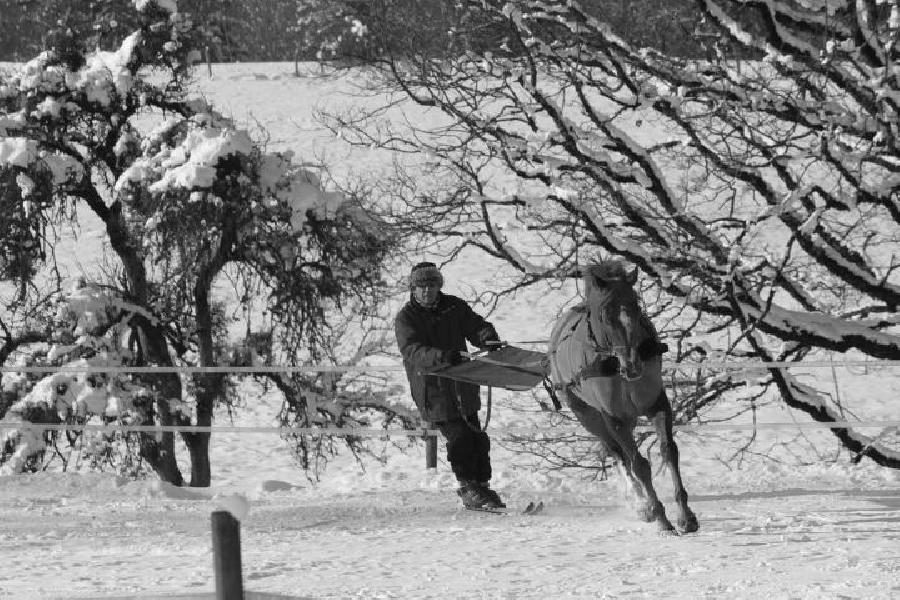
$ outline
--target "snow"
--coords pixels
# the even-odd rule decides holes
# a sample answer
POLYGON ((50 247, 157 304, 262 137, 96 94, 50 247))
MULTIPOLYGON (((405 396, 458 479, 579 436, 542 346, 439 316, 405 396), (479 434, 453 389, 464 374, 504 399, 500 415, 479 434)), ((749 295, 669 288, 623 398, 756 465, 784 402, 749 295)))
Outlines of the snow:
POLYGON ((6 567, 0 574, 0 589, 11 598, 161 598, 213 590, 210 521, 212 510, 230 510, 240 522, 245 587, 249 590, 302 598, 642 598, 891 598, 900 593, 897 512, 900 508, 900 481, 895 474, 869 466, 747 464, 738 472, 712 463, 704 447, 721 443, 717 438, 681 440, 686 481, 702 526, 698 535, 663 538, 635 518, 613 482, 588 484, 571 475, 545 476, 523 466, 511 468, 509 453, 494 450, 498 489, 517 507, 538 496, 548 504, 543 515, 499 517, 460 510, 445 462, 434 473, 424 470, 421 447, 404 454, 393 452, 387 464, 360 472, 351 461, 336 466, 317 487, 305 482, 285 458, 275 435, 219 435, 213 446, 216 481, 210 489, 179 489, 157 481, 130 481, 102 474, 41 474, 0 479, 0 557, 6 567))
POLYGON ((52 173, 54 183, 57 184, 79 179, 84 175, 84 168, 82 164, 74 158, 70 156, 56 153, 57 154, 48 154, 41 157, 44 164, 52 173))
MULTIPOLYGON (((494 486, 514 508, 539 498, 547 505, 541 516, 498 516, 461 510, 441 443, 437 469, 425 470, 422 440, 371 440, 386 462, 335 458, 316 484, 292 463, 286 444, 275 431, 215 433, 211 442, 213 486, 205 489, 179 488, 151 479, 133 481, 111 474, 79 470, 0 477, 0 598, 42 599, 214 597, 210 514, 225 509, 240 521, 244 585, 252 592, 298 598, 571 598, 888 599, 900 596, 900 473, 840 454, 834 437, 823 429, 759 429, 750 452, 739 452, 753 434, 747 431, 699 430, 678 433, 684 480, 701 527, 698 534, 660 538, 653 526, 637 521, 617 475, 598 482, 573 471, 553 471, 511 443, 503 429, 526 426, 550 429, 551 417, 538 411, 530 395, 495 391, 491 425, 494 486)), ((378 170, 390 161, 365 151, 347 151, 308 117, 318 102, 337 101, 342 82, 336 79, 292 78, 293 65, 215 65, 213 80, 198 72, 199 84, 216 104, 224 102, 240 120, 248 113, 275 133, 271 146, 308 158, 327 151, 326 161, 341 157, 337 171, 378 170)), ((859 419, 895 419, 900 383, 896 369, 875 366, 863 369, 812 370, 794 375, 805 383, 832 377, 843 404, 859 419)), ((524 292, 502 302, 490 318, 508 341, 544 339, 573 289, 564 287, 557 295, 524 292)), ((463 253, 463 259, 444 269, 448 292, 470 298, 493 285, 499 274, 490 264, 463 253)), ((217 415, 216 424, 263 428, 275 426, 278 399, 242 383, 242 401, 232 423, 224 412, 217 415)), ((89 387, 82 376, 60 374, 35 388, 35 401, 51 401, 51 388, 64 381, 71 386, 71 401, 109 413, 118 409, 115 391, 89 387)), ((102 237, 91 233, 96 224, 85 218, 80 240, 62 239, 55 251, 70 260, 69 274, 98 260, 102 237)), ((807 422, 803 416, 775 403, 761 406, 741 422, 807 422)), ((652 446, 653 479, 671 517, 674 512, 671 484, 652 446)), ((96 311, 91 295, 73 292, 69 307, 85 324, 96 311)), ((303 190, 295 178, 288 194, 301 206, 330 201, 303 190)), ((0 156, 11 162, 28 147, 2 138, 0 156)), ((896 429, 863 429, 874 439, 898 441, 896 429)), ((217 144, 209 147, 212 157, 233 146, 217 144)), ((740 392, 732 402, 747 409, 740 392)))
MULTIPOLYGON (((211 188, 217 175, 215 166, 219 159, 234 154, 250 155, 252 151, 252 143, 248 134, 244 131, 222 131, 213 127, 207 127, 202 129, 190 131, 183 142, 161 161, 160 166, 165 170, 163 176, 157 181, 151 184, 148 189, 156 194, 178 188, 184 189, 211 188)), ((147 175, 147 170, 138 167, 123 175, 117 185, 120 187, 124 181, 133 181, 147 175)))
POLYGON ((145 11, 150 5, 155 5, 164 10, 170 13, 177 13, 177 0, 133 0, 135 8, 139 11, 145 11))
POLYGON ((240 521, 244 520, 250 509, 250 503, 245 495, 237 493, 220 495, 213 498, 218 509, 228 512, 236 519, 240 521))
POLYGON ((76 88, 84 92, 88 100, 108 107, 113 100, 110 85, 120 95, 129 90, 133 84, 134 78, 128 66, 135 52, 141 44, 141 32, 134 32, 124 41, 119 50, 112 52, 98 51, 89 56, 87 63, 78 73, 76 88))
POLYGON ((0 164, 11 166, 27 167, 34 161, 37 154, 37 143, 33 140, 21 137, 6 137, 0 139, 0 164))

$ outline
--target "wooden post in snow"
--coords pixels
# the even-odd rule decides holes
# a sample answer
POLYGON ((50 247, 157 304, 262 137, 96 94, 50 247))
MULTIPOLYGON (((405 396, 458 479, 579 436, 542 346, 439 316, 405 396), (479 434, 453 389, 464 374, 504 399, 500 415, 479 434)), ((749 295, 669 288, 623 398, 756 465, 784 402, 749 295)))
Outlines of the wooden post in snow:
MULTIPOLYGON (((437 437, 433 435, 426 435, 426 450, 425 454, 426 460, 426 469, 431 468, 437 468, 437 437)), ((432 429, 434 423, 426 422, 423 424, 426 429, 432 429)))
POLYGON ((215 578, 216 600, 244 600, 242 573, 239 522, 230 512, 222 510, 212 512, 211 520, 215 578))

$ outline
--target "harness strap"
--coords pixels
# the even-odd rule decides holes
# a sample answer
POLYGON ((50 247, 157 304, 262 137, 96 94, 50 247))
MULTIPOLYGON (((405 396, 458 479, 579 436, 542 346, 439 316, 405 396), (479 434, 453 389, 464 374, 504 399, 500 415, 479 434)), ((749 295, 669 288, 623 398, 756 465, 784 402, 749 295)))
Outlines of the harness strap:
MULTIPOLYGON (((558 412, 563 408, 556 392, 556 388, 552 383, 552 381, 549 376, 545 376, 542 380, 542 384, 549 396, 552 402, 555 411, 558 412)), ((542 409, 549 410, 543 402, 539 399, 538 401, 541 405, 542 409)))
POLYGON ((467 419, 467 415, 463 414, 462 400, 458 387, 458 382, 454 379, 452 379, 454 395, 456 402, 458 411, 464 423, 473 431, 479 433, 485 432, 490 421, 492 404, 492 399, 491 386, 487 386, 487 391, 488 389, 486 412, 484 424, 480 427, 476 427, 467 419))

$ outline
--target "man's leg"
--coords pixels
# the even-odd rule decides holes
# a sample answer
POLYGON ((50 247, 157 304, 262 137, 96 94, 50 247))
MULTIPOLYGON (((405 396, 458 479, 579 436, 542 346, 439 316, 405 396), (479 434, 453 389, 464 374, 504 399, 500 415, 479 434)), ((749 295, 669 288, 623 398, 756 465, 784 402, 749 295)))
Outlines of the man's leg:
POLYGON ((481 475, 478 450, 470 424, 461 418, 457 418, 436 423, 436 425, 446 440, 447 458, 454 474, 460 482, 475 480, 481 475))
POLYGON ((490 481, 492 474, 492 469, 490 455, 490 439, 486 432, 482 431, 477 412, 465 417, 465 422, 468 427, 469 444, 472 450, 472 478, 482 494, 487 498, 486 506, 497 507, 505 507, 505 504, 496 491, 490 488, 490 481))
POLYGON ((481 430, 477 415, 471 415, 464 419, 460 418, 435 423, 445 438, 447 447, 447 457, 453 472, 460 484, 458 494, 467 508, 497 505, 491 492, 484 484, 490 477, 491 471, 489 455, 489 440, 481 430))
POLYGON ((489 505, 496 507, 505 507, 505 504, 496 491, 490 488, 489 483, 492 475, 492 471, 490 455, 490 439, 486 432, 481 430, 480 423, 477 414, 467 417, 472 433, 472 441, 474 449, 476 469, 476 480, 484 492, 490 500, 489 505))
POLYGON ((490 456, 490 439, 486 432, 481 430, 480 422, 477 414, 466 416, 465 420, 469 427, 472 451, 473 471, 473 478, 480 482, 487 482, 491 479, 492 471, 490 456))

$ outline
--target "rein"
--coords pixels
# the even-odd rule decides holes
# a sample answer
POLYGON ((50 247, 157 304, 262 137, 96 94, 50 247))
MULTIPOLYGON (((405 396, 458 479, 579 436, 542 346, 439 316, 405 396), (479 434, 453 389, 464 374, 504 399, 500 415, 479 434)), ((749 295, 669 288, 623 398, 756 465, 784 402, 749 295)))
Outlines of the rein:
POLYGON ((625 352, 630 350, 632 346, 624 345, 620 345, 608 344, 604 345, 600 344, 594 331, 593 328, 590 317, 590 309, 588 309, 585 314, 587 321, 587 325, 589 338, 599 356, 617 356, 617 352, 625 352))
MULTIPOLYGON (((643 376, 643 364, 639 373, 634 378, 628 375, 624 362, 619 358, 620 354, 636 352, 636 349, 628 345, 601 344, 595 331, 592 324, 590 307, 585 314, 587 321, 588 336, 593 345, 598 357, 616 357, 618 364, 618 375, 624 380, 630 382, 640 380, 643 376)), ((586 367, 581 372, 585 371, 590 367, 586 367)))

